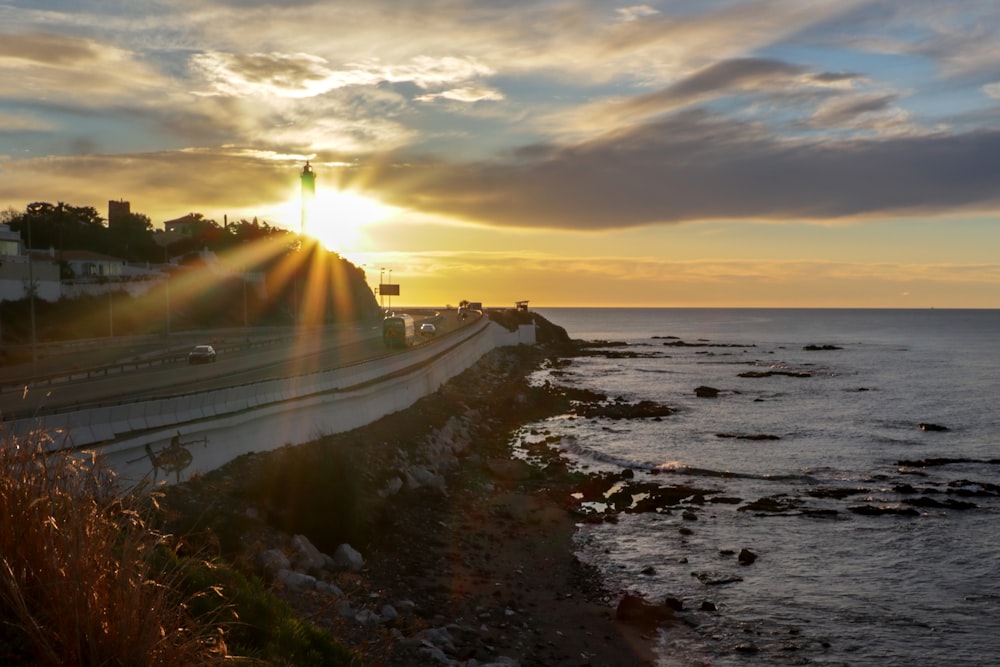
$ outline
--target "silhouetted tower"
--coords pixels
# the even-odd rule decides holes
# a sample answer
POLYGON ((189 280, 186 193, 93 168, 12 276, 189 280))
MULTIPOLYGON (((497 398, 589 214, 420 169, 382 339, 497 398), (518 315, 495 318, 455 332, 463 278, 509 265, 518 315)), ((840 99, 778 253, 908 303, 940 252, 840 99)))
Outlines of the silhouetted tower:
POLYGON ((131 214, 129 201, 121 200, 117 201, 113 200, 109 200, 108 205, 108 224, 109 228, 114 228, 122 221, 128 218, 131 214))
POLYGON ((304 235, 307 225, 308 213, 312 206, 312 203, 315 197, 315 175, 308 160, 300 175, 301 181, 301 196, 302 200, 301 223, 300 235, 304 235))

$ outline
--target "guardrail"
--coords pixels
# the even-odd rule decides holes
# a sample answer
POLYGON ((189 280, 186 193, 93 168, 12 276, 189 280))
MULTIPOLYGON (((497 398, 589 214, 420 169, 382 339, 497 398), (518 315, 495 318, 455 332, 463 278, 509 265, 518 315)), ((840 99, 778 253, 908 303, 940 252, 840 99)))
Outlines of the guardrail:
POLYGON ((155 400, 88 409, 5 423, 7 430, 15 435, 43 434, 55 449, 85 449, 97 451, 127 485, 146 479, 161 480, 164 473, 170 473, 172 482, 214 469, 245 453, 305 443, 326 435, 350 430, 407 407, 470 366, 493 347, 534 342, 534 328, 529 326, 512 332, 485 319, 424 346, 332 370, 155 400))

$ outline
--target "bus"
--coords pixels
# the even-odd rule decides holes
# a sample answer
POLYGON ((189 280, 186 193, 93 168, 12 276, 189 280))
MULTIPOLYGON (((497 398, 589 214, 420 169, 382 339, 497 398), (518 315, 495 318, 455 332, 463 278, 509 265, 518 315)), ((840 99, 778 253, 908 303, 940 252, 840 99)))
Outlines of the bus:
POLYGON ((387 316, 384 320, 382 328, 383 334, 383 341, 386 347, 408 347, 414 344, 415 338, 415 326, 413 318, 409 315, 404 314, 387 316))

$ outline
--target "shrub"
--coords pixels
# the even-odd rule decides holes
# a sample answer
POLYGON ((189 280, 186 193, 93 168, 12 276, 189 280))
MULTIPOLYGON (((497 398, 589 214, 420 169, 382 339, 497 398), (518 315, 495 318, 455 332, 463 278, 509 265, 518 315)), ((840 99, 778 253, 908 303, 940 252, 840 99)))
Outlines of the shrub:
POLYGON ((143 505, 134 493, 122 494, 116 487, 113 475, 91 457, 69 452, 49 453, 40 434, 20 439, 5 433, 0 441, 0 616, 6 621, 0 628, 0 663, 47 665, 165 665, 210 664, 220 659, 217 628, 192 616, 187 602, 173 585, 179 572, 155 568, 156 550, 164 548, 165 536, 154 530, 141 509, 143 505))

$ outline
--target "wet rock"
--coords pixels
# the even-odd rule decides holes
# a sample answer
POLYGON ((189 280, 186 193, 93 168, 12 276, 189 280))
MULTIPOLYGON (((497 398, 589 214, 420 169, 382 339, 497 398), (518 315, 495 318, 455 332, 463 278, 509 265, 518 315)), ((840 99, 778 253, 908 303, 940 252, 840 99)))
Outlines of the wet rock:
POLYGON ((762 498, 737 508, 737 511, 748 511, 772 513, 782 513, 796 510, 803 504, 798 499, 790 498, 782 494, 780 495, 762 498))
POLYGON ((839 350, 844 349, 838 346, 827 344, 821 345, 811 344, 803 347, 802 349, 806 351, 824 351, 839 350))
POLYGON ((941 425, 930 423, 920 423, 919 427, 922 431, 939 432, 947 431, 950 430, 946 427, 941 425))
POLYGON ((914 517, 920 515, 919 511, 910 507, 904 507, 892 505, 863 505, 861 506, 852 506, 847 509, 852 512, 860 515, 871 516, 890 515, 914 517))
POLYGON ((746 440, 757 441, 780 440, 780 436, 768 434, 742 434, 720 433, 716 433, 716 437, 721 438, 729 438, 746 440))
POLYGON ((784 376, 796 378, 807 378, 812 377, 811 373, 804 371, 748 371, 743 373, 739 373, 737 377, 748 378, 765 378, 775 376, 784 376))
POLYGON ((628 624, 647 629, 670 623, 675 620, 674 610, 665 604, 657 604, 651 603, 639 596, 626 593, 618 603, 615 616, 617 620, 628 624))
POLYGON ((720 391, 716 388, 708 386, 700 386, 695 388, 694 392, 697 397, 702 398, 716 398, 720 391))
POLYGON ((910 506, 916 507, 960 510, 973 509, 978 508, 977 504, 966 501, 961 501, 952 499, 938 500, 924 496, 921 497, 904 499, 903 503, 910 506))
POLYGON ((733 574, 713 572, 692 572, 691 574, 700 581, 703 585, 710 586, 717 586, 732 583, 737 583, 743 581, 742 577, 733 574))
POLYGON ((670 596, 664 597, 664 602, 663 604, 674 611, 683 611, 684 606, 682 601, 680 599, 670 596))
POLYGON ((637 403, 618 403, 620 402, 580 405, 573 411, 577 414, 587 418, 635 419, 661 417, 673 414, 674 410, 668 406, 652 401, 644 400, 637 403))
POLYGON ((749 565, 754 563, 758 558, 757 554, 746 548, 741 548, 737 555, 737 559, 740 565, 749 565))
POLYGON ((813 489, 808 491, 808 495, 815 498, 829 498, 841 500, 849 496, 869 493, 868 489, 852 487, 822 487, 824 488, 813 489))

